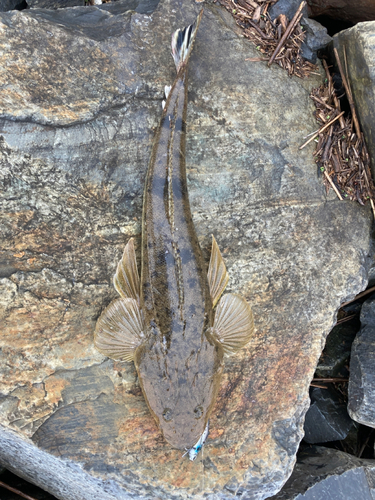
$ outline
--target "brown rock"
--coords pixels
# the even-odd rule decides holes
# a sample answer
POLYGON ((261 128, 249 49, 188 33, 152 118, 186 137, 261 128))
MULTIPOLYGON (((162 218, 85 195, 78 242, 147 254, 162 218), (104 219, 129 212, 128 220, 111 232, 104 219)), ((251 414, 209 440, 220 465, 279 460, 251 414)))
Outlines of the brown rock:
POLYGON ((164 441, 148 410, 138 384, 133 364, 115 363, 101 356, 93 347, 93 329, 100 312, 116 296, 111 283, 117 261, 129 237, 134 236, 139 250, 143 187, 153 135, 160 116, 164 86, 174 79, 174 69, 169 47, 171 31, 194 20, 200 6, 164 0, 151 16, 127 12, 123 2, 116 2, 116 11, 88 7, 54 11, 39 10, 4 13, 0 18, 0 84, 1 176, 1 349, 1 376, 0 423, 9 428, 0 434, 0 459, 63 499, 120 499, 132 496, 198 498, 206 491, 218 499, 236 495, 260 500, 277 492, 292 471, 308 404, 308 385, 339 304, 365 288, 371 219, 369 210, 325 196, 310 149, 298 150, 304 136, 316 129, 308 93, 322 81, 315 75, 305 81, 291 78, 280 68, 245 60, 256 55, 255 47, 237 34, 232 18, 215 4, 206 7, 190 67, 187 149, 188 180, 194 221, 207 259, 213 232, 223 253, 230 276, 228 291, 241 292, 253 306, 257 333, 247 349, 228 359, 203 458, 191 463, 164 441), (74 461, 85 469, 79 475, 74 461), (95 498, 88 485, 95 484, 95 498))

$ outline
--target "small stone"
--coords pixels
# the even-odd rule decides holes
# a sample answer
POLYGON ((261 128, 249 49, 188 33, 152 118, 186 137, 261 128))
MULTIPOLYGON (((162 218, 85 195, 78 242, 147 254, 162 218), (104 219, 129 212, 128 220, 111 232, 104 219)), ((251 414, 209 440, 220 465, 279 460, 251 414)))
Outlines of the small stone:
POLYGON ((334 389, 330 387, 326 389, 314 388, 311 392, 311 405, 306 414, 304 428, 305 434, 304 439, 307 443, 312 444, 334 441, 345 439, 353 425, 353 423, 348 414, 344 403, 340 401, 338 392, 334 389))
POLYGON ((375 297, 373 296, 363 304, 360 318, 362 326, 353 343, 352 347, 350 365, 350 374, 348 392, 348 412, 352 419, 367 426, 375 428, 375 324, 375 297))
POLYGON ((315 20, 303 17, 301 21, 301 24, 306 32, 306 36, 304 41, 301 47, 302 55, 304 58, 315 64, 317 59, 317 52, 322 49, 326 47, 333 39, 328 35, 327 30, 324 26, 315 20))

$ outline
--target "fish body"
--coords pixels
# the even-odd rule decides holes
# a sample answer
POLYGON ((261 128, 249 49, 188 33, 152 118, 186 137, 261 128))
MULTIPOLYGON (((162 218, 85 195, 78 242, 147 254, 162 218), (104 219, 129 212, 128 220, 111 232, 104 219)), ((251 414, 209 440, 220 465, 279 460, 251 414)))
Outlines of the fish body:
POLYGON ((190 450, 189 457, 196 457, 208 434, 208 420, 218 393, 223 367, 224 354, 233 353, 248 342, 253 330, 252 312, 245 300, 234 294, 223 295, 214 313, 214 309, 228 281, 228 275, 218 247, 214 238, 209 270, 207 271, 191 216, 186 179, 185 151, 187 101, 187 63, 202 15, 202 11, 194 24, 174 33, 172 40, 172 53, 177 67, 177 77, 169 92, 155 138, 145 185, 143 211, 141 277, 139 281, 132 238, 128 243, 114 277, 114 284, 121 297, 109 305, 98 320, 95 335, 95 345, 103 353, 115 359, 134 360, 145 399, 166 440, 175 448, 190 450))
POLYGON ((137 351, 135 361, 141 384, 149 406, 160 426, 166 439, 172 446, 182 449, 192 447, 204 430, 218 390, 222 371, 224 353, 222 347, 212 339, 213 310, 206 268, 192 219, 188 196, 185 161, 185 146, 187 103, 187 65, 183 64, 179 70, 166 102, 151 156, 144 193, 142 246, 141 305, 144 315, 147 340, 137 351))

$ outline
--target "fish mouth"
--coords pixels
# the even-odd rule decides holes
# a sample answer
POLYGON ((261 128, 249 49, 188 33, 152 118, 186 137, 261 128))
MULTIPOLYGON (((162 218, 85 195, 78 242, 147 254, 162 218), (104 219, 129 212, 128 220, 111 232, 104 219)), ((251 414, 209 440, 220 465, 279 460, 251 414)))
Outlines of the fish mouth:
POLYGON ((188 440, 181 441, 180 439, 173 439, 173 440, 165 436, 165 433, 164 436, 169 445, 173 448, 185 451, 191 449, 199 439, 199 435, 198 433, 195 437, 188 440))
POLYGON ((160 426, 164 437, 168 444, 174 448, 182 450, 186 450, 191 448, 195 445, 202 435, 206 427, 207 422, 201 422, 199 426, 195 424, 194 429, 191 429, 188 433, 185 429, 190 428, 185 424, 184 426, 176 425, 167 426, 163 425, 160 426), (181 429, 185 430, 181 433, 181 429))

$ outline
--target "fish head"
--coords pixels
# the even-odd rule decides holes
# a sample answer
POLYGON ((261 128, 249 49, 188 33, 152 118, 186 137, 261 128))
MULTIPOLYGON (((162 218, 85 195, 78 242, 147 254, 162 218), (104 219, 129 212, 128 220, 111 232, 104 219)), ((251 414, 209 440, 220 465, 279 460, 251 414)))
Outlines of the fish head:
POLYGON ((177 352, 172 348, 167 352, 156 341, 151 349, 138 349, 135 361, 145 399, 167 442, 173 447, 179 449, 190 449, 195 445, 204 432, 218 392, 223 366, 223 353, 221 347, 204 340, 198 348, 190 348, 190 352, 177 352))

